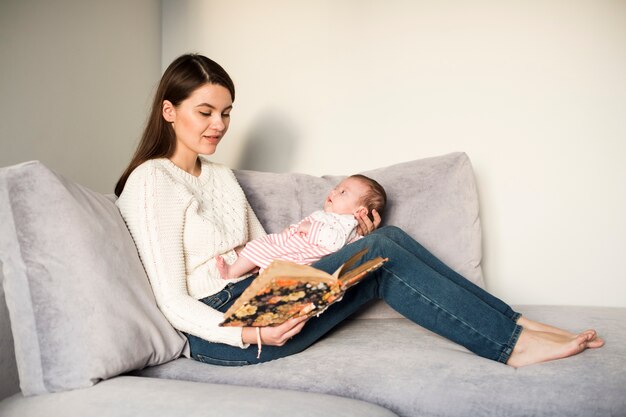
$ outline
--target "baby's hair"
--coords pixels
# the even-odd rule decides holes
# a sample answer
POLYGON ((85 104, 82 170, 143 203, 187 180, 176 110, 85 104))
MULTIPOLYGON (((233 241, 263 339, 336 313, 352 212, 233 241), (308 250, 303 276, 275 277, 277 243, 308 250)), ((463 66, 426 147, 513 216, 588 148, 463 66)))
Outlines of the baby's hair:
POLYGON ((381 217, 383 217, 387 201, 386 193, 383 187, 378 182, 373 179, 361 174, 356 174, 349 177, 362 181, 368 188, 368 191, 361 197, 361 203, 366 206, 368 212, 368 216, 373 222, 372 210, 376 210, 381 217))

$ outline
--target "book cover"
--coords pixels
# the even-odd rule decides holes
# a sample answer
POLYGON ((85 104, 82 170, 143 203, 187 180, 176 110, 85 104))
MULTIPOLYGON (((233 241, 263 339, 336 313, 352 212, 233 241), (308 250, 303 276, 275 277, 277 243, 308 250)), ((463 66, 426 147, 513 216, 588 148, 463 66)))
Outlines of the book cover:
POLYGON ((364 249, 354 255, 337 269, 332 275, 308 265, 302 265, 287 261, 275 260, 256 278, 224 315, 225 319, 220 326, 249 326, 258 327, 278 325, 293 317, 312 316, 320 314, 331 305, 340 300, 347 289, 356 284, 368 274, 383 265, 389 259, 377 257, 353 268, 354 264, 368 251, 364 249))

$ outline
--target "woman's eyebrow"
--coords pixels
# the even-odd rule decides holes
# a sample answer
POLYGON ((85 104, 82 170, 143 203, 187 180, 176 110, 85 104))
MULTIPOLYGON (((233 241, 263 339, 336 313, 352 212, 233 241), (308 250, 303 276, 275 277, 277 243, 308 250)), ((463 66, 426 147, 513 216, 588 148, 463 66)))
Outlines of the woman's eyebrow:
MULTIPOLYGON (((197 107, 204 107, 202 106, 209 107, 211 109, 216 109, 216 107, 208 103, 201 103, 196 106, 197 107)), ((223 110, 227 110, 232 109, 232 105, 230 105, 223 110)))

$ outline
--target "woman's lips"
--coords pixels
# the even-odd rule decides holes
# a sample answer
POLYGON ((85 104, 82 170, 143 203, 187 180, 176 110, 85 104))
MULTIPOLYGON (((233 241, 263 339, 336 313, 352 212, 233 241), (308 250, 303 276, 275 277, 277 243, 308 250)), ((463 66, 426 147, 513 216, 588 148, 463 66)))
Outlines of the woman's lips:
POLYGON ((221 139, 221 137, 219 136, 202 136, 206 139, 211 143, 214 144, 218 144, 221 139))

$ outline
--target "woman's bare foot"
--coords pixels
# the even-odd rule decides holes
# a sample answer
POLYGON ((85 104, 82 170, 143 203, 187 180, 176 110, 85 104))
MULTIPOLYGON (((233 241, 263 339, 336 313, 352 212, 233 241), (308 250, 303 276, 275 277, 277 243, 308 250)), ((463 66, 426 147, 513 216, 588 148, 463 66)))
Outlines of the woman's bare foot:
MULTIPOLYGON (((572 338, 576 337, 577 334, 549 325, 531 320, 523 316, 518 319, 517 324, 523 327, 523 328, 541 332, 552 333, 572 338)), ((598 348, 604 345, 604 340, 598 336, 596 331, 592 329, 588 329, 580 334, 592 334, 593 336, 590 340, 587 345, 588 348, 598 348)))
POLYGON ((217 257, 216 255, 216 266, 220 274, 222 279, 231 279, 229 275, 230 271, 230 265, 227 264, 223 257, 218 255, 217 257))
POLYGON ((583 351, 587 348, 589 343, 595 336, 595 332, 584 332, 578 335, 572 337, 556 333, 531 330, 525 327, 521 333, 507 364, 514 367, 520 367, 553 360, 560 359, 575 355, 583 351))

